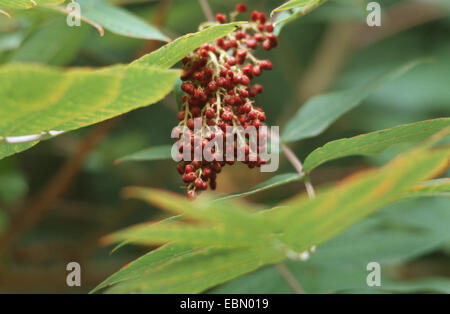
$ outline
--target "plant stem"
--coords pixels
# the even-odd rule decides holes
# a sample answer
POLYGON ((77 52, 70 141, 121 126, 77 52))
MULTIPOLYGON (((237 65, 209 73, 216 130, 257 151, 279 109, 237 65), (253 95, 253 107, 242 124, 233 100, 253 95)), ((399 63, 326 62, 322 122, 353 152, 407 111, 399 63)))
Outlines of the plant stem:
POLYGON ((214 20, 213 12, 212 11, 207 0, 199 0, 200 5, 202 9, 207 20, 213 22, 214 20))
POLYGON ((280 262, 275 266, 278 271, 286 282, 293 290, 296 294, 303 294, 304 292, 303 288, 301 286, 294 275, 291 272, 288 268, 286 264, 282 262, 280 262))
POLYGON ((281 145, 281 146, 285 155, 297 171, 298 172, 300 176, 305 177, 305 185, 308 196, 312 199, 316 198, 315 197, 315 192, 314 188, 311 183, 309 178, 307 177, 303 171, 303 166, 299 159, 297 157, 292 151, 289 147, 284 144, 281 145))

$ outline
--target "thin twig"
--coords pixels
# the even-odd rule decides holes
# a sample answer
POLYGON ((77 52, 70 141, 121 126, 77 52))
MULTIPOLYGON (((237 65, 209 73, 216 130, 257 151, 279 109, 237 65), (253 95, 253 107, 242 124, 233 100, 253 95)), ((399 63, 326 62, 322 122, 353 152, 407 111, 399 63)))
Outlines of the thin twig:
POLYGON ((304 290, 303 289, 295 277, 288 268, 286 264, 282 262, 280 262, 275 266, 278 271, 286 282, 293 290, 296 294, 304 294, 304 290))
POLYGON ((208 21, 214 21, 214 16, 210 6, 207 0, 199 0, 200 5, 204 13, 204 14, 208 21))
POLYGON ((303 171, 303 166, 299 159, 297 157, 287 145, 283 144, 281 145, 284 153, 287 158, 298 172, 300 176, 305 177, 304 183, 308 194, 311 199, 315 199, 315 191, 308 177, 307 178, 305 174, 303 171))

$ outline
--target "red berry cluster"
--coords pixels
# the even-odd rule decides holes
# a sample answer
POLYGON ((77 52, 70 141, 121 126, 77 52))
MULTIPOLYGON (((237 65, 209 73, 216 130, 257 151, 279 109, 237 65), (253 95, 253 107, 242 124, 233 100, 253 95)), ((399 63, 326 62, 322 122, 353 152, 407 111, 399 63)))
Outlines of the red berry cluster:
MULTIPOLYGON (((181 126, 187 129, 180 137, 186 136, 191 139, 179 148, 180 154, 186 150, 190 151, 192 157, 197 148, 194 144, 194 118, 200 118, 202 122, 202 142, 197 142, 197 146, 205 147, 216 135, 206 131, 210 127, 214 127, 225 132, 227 127, 241 127, 246 130, 251 125, 257 130, 259 138, 257 152, 249 148, 248 138, 244 137, 234 141, 233 147, 223 147, 222 151, 214 150, 214 156, 218 157, 234 151, 234 156, 241 147, 245 152, 245 163, 250 168, 258 167, 267 162, 258 156, 266 144, 266 134, 260 129, 266 119, 264 111, 255 105, 254 98, 264 90, 260 84, 252 84, 253 79, 261 75, 263 71, 272 69, 272 64, 270 60, 258 60, 251 52, 261 44, 263 49, 269 50, 277 46, 278 42, 273 25, 267 21, 266 13, 254 11, 251 14, 250 22, 242 25, 236 30, 225 37, 217 39, 214 44, 205 44, 191 53, 183 59, 182 89, 186 94, 182 97, 183 102, 178 117, 181 126)), ((198 192, 207 188, 216 189, 216 176, 226 164, 234 165, 234 160, 228 161, 224 158, 216 158, 212 161, 182 161, 176 166, 186 185, 188 198, 195 198, 198 192)), ((231 21, 239 14, 247 11, 247 6, 243 4, 238 4, 235 11, 230 14, 231 21)), ((227 17, 220 13, 215 16, 218 23, 227 23, 227 17)))

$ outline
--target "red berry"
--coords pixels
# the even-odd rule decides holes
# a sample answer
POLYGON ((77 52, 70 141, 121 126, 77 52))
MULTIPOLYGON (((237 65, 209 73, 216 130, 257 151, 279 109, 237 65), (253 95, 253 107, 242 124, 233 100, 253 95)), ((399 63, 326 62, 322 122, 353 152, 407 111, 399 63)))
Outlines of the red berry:
POLYGON ((185 166, 182 164, 178 164, 177 167, 177 169, 180 174, 184 174, 185 170, 185 166))
POLYGON ((245 89, 241 89, 243 90, 240 90, 239 94, 240 92, 240 94, 243 98, 247 98, 249 96, 249 92, 245 89))
POLYGON ((238 3, 236 6, 236 11, 240 13, 245 13, 247 10, 247 6, 246 4, 238 3))
POLYGON ((232 66, 236 65, 237 61, 236 58, 232 57, 229 57, 227 63, 231 66, 232 66))
POLYGON ((247 55, 247 50, 245 49, 240 49, 237 51, 237 55, 239 58, 243 58, 245 59, 247 55))
POLYGON ((243 75, 240 81, 241 83, 241 84, 245 85, 249 85, 250 83, 250 79, 247 75, 243 75))
POLYGON ((201 178, 197 178, 194 183, 194 184, 197 189, 201 189, 203 188, 203 184, 204 182, 201 178))
POLYGON ((209 91, 212 92, 216 91, 217 89, 217 85, 215 81, 210 81, 212 82, 209 82, 207 86, 209 91))
POLYGON ((253 122, 253 126, 257 128, 261 127, 262 125, 262 123, 257 119, 253 122))
POLYGON ((185 171, 186 175, 188 173, 192 173, 194 171, 194 167, 191 165, 186 165, 185 167, 185 171))
POLYGON ((272 33, 274 31, 274 27, 273 24, 267 24, 266 27, 266 31, 270 33, 272 33))
POLYGON ((257 45, 258 45, 256 40, 252 38, 251 38, 247 40, 246 43, 247 47, 251 48, 253 49, 257 47, 257 45))
POLYGON ((246 37, 246 33, 244 31, 240 30, 238 30, 237 32, 236 30, 235 36, 237 40, 240 40, 246 37))
POLYGON ((182 111, 178 113, 178 118, 181 122, 182 121, 185 119, 185 113, 186 112, 182 111))
POLYGON ((262 45, 263 49, 267 51, 271 49, 272 47, 271 41, 267 39, 267 40, 264 41, 262 45))
POLYGON ((262 73, 262 71, 259 65, 257 65, 253 67, 253 75, 258 76, 260 76, 262 73))
POLYGON ((255 93, 258 94, 262 92, 263 92, 263 86, 259 84, 256 84, 251 88, 254 89, 255 93))
POLYGON ((269 60, 264 60, 260 62, 260 65, 262 69, 267 70, 271 70, 273 66, 271 61, 269 60))
POLYGON ((267 19, 266 14, 264 12, 260 12, 259 15, 258 20, 259 18, 260 23, 265 24, 267 19))
POLYGON ((211 119, 212 118, 215 116, 215 110, 213 108, 209 108, 205 111, 205 115, 206 117, 211 119))
POLYGON ((193 130, 195 125, 194 122, 194 121, 192 118, 188 120, 186 124, 189 129, 193 130))
POLYGON ((203 73, 201 72, 196 72, 193 74, 193 78, 199 81, 201 81, 204 77, 203 73))
POLYGON ((204 167, 202 170, 203 175, 207 177, 209 177, 210 176, 212 172, 210 168, 208 167, 204 167))
POLYGON ((265 121, 266 117, 264 112, 263 112, 258 115, 258 119, 261 121, 265 121))
POLYGON ((195 173, 193 172, 189 172, 191 173, 187 173, 182 176, 182 180, 186 183, 189 183, 195 181, 196 177, 195 173))
POLYGON ((259 12, 257 11, 253 11, 251 14, 251 21, 256 22, 259 18, 259 12))
POLYGON ((185 92, 192 95, 193 94, 194 94, 195 87, 194 89, 194 86, 190 83, 186 82, 181 85, 181 89, 185 92))
POLYGON ((260 33, 256 33, 254 36, 254 39, 259 42, 263 41, 265 38, 265 36, 264 35, 260 33))
POLYGON ((219 21, 217 22, 224 24, 222 23, 226 23, 226 16, 223 14, 220 13, 216 14, 216 21, 219 21))
POLYGON ((234 105, 235 101, 233 96, 228 95, 228 96, 225 97, 225 102, 230 105, 234 105))
POLYGON ((222 119, 227 121, 232 120, 233 116, 233 114, 231 112, 227 111, 228 112, 224 112, 221 116, 222 119))
POLYGON ((220 77, 217 81, 217 85, 221 87, 222 87, 226 86, 227 82, 227 81, 224 77, 220 77))

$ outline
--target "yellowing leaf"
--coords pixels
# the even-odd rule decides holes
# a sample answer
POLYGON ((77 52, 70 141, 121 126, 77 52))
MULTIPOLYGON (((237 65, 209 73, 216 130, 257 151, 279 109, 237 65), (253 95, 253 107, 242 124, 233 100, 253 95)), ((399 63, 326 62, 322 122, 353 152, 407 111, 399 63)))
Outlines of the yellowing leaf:
POLYGON ((56 68, 34 65, 25 65, 16 64, 0 67, 0 98, 3 102, 0 106, 0 158, 4 157, 29 147, 30 144, 18 145, 12 149, 7 142, 16 137, 39 134, 50 131, 69 131, 93 124, 159 101, 171 91, 173 84, 179 75, 178 71, 139 66, 128 67, 124 66, 117 66, 100 70, 78 69, 63 71, 56 68))
POLYGON ((361 135, 355 137, 342 139, 330 142, 322 147, 316 149, 305 159, 304 166, 304 171, 307 173, 322 164, 328 161, 348 156, 355 155, 371 156, 379 153, 391 146, 396 144, 421 141, 427 138, 446 127, 450 126, 450 118, 437 119, 418 122, 361 135))

